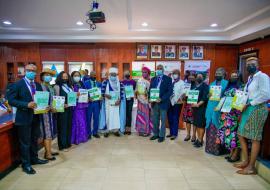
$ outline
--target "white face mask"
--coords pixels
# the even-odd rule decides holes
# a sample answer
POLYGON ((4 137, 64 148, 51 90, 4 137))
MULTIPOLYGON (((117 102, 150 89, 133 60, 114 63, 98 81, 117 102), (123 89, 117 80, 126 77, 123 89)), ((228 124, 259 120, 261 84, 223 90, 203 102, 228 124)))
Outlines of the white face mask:
POLYGON ((173 74, 173 79, 178 79, 179 75, 177 74, 173 74))
POLYGON ((73 77, 74 82, 76 82, 76 83, 80 81, 80 77, 78 76, 74 76, 76 77, 73 77))

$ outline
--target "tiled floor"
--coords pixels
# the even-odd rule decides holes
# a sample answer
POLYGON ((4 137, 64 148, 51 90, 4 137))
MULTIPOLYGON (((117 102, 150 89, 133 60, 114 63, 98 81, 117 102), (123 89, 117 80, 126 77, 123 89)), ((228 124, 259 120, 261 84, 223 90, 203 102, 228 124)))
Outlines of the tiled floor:
POLYGON ((212 156, 205 153, 203 149, 194 149, 190 142, 183 142, 183 131, 181 137, 175 141, 166 140, 165 143, 160 144, 148 140, 148 138, 139 137, 135 135, 122 137, 119 138, 111 136, 107 139, 94 139, 87 143, 76 146, 69 152, 61 154, 56 161, 44 166, 36 166, 37 174, 33 176, 29 176, 25 174, 18 168, 0 181, 0 190, 94 190, 98 189, 103 190, 153 190, 184 190, 188 189, 221 190, 229 190, 233 189, 246 190, 270 190, 270 185, 258 176, 243 176, 235 174, 236 169, 230 164, 226 162, 223 157, 212 156))

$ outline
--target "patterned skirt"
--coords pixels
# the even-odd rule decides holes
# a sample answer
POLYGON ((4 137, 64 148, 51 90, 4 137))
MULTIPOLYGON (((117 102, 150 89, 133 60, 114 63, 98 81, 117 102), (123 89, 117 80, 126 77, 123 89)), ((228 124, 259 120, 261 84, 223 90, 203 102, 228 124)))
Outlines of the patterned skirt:
POLYGON ((135 127, 137 132, 140 133, 150 135, 152 131, 153 127, 153 125, 151 121, 150 114, 150 109, 148 104, 144 104, 139 101, 138 100, 137 111, 136 122, 135 127))
POLYGON ((240 144, 239 139, 237 135, 238 126, 241 113, 241 112, 235 109, 233 109, 228 113, 222 113, 220 119, 221 127, 218 131, 216 141, 217 144, 220 144, 225 145, 226 149, 231 150, 235 148, 240 148, 240 144))
POLYGON ((183 121, 190 124, 193 124, 194 119, 193 116, 193 111, 191 105, 192 104, 185 104, 185 106, 183 112, 183 121))
POLYGON ((248 139, 255 140, 259 141, 262 140, 262 136, 264 125, 268 115, 268 110, 266 104, 259 104, 261 105, 252 106, 248 106, 246 110, 242 113, 242 116, 241 121, 239 125, 238 132, 239 135, 244 137, 248 139))

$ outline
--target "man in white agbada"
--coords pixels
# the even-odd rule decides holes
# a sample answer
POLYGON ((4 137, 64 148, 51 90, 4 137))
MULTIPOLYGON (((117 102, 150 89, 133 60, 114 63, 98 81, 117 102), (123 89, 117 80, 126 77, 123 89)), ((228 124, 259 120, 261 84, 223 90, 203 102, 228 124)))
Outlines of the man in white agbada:
POLYGON ((120 113, 122 100, 124 100, 124 88, 123 84, 119 81, 118 76, 118 69, 113 67, 109 69, 109 74, 108 79, 103 82, 101 91, 104 98, 102 105, 100 123, 100 128, 104 133, 104 137, 108 137, 111 132, 116 136, 120 136, 119 129, 120 131, 121 122, 122 118, 120 113))

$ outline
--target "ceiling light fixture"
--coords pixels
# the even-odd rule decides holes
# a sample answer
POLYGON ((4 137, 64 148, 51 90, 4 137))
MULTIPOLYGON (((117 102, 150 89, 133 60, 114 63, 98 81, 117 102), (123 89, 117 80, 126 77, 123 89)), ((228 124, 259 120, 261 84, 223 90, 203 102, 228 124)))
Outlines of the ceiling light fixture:
POLYGON ((82 26, 84 23, 82 21, 78 21, 76 24, 80 26, 82 26))
POLYGON ((147 27, 148 25, 148 23, 147 22, 143 22, 142 25, 143 27, 147 27))
POLYGON ((216 23, 214 23, 209 26, 213 27, 217 27, 219 25, 216 23))
POLYGON ((11 25, 13 24, 9 21, 7 20, 2 22, 4 23, 3 24, 7 25, 11 25))

